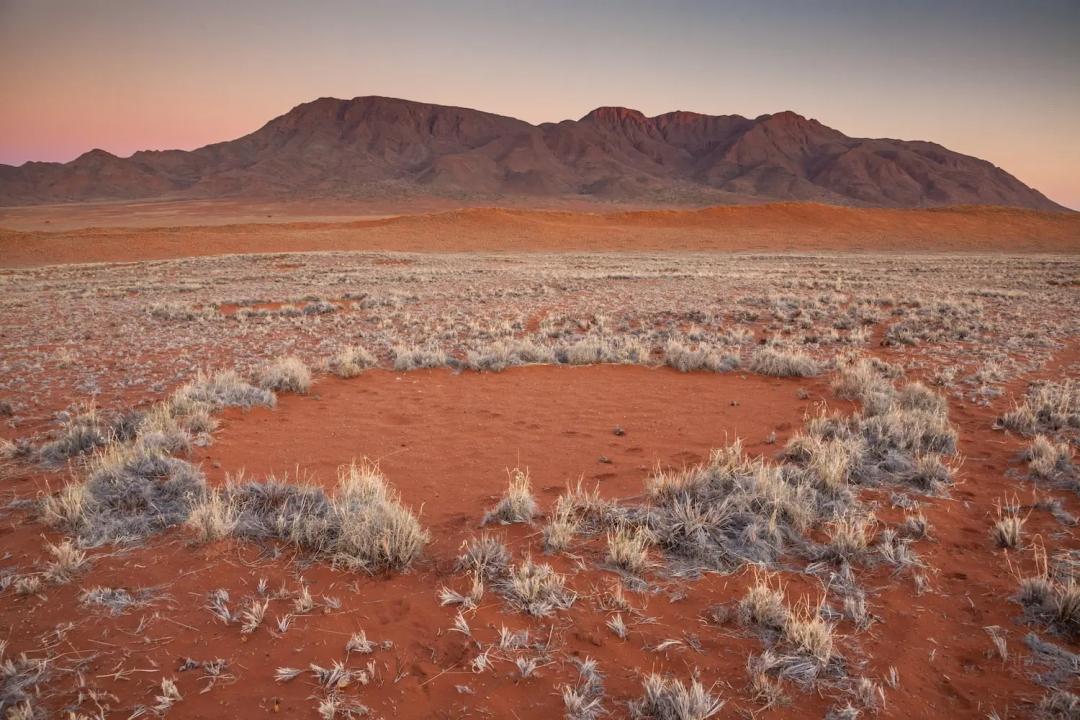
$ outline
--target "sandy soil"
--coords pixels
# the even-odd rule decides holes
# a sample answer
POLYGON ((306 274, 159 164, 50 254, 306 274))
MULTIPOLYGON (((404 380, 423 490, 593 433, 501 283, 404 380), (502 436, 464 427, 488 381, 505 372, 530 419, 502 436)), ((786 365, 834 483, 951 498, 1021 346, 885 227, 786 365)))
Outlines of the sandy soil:
MULTIPOLYGON (((882 683, 886 700, 876 718, 1029 718, 1048 691, 1035 675, 1046 670, 1023 643, 1030 631, 1074 653, 1079 643, 1024 618, 1015 598, 1019 578, 1036 572, 1035 550, 1079 551, 1076 527, 1053 516, 1046 499, 1080 515, 1075 492, 1032 482, 1020 455, 1031 440, 992 428, 1034 380, 1076 377, 1080 361, 1075 309, 1077 217, 996 210, 868 211, 803 205, 682 211, 582 212, 478 209, 361 219, 343 212, 283 224, 200 225, 222 209, 176 220, 173 226, 0 233, 1 400, 9 403, 0 438, 40 443, 58 428, 58 417, 90 399, 109 412, 158 402, 200 368, 235 367, 249 377, 265 360, 291 354, 319 369, 345 344, 359 343, 376 353, 381 367, 345 381, 319 372, 309 395, 280 393, 276 409, 226 410, 212 441, 186 454, 215 486, 240 473, 333 484, 337 467, 364 456, 375 460, 433 537, 422 559, 406 573, 371 576, 332 568, 280 543, 226 540, 199 546, 179 527, 136 545, 91 549, 89 567, 68 582, 18 596, 9 581, 42 570, 49 558, 43 544, 64 537, 36 518, 35 501, 87 471, 81 457, 59 470, 26 460, 0 461, 0 640, 7 641, 6 656, 48 657, 52 673, 37 704, 55 716, 107 704, 103 717, 129 717, 135 707, 152 704, 162 678, 175 677, 182 696, 167 718, 315 717, 321 690, 308 674, 275 683, 274 669, 340 662, 373 675, 340 693, 380 718, 554 718, 562 715, 561 688, 575 681, 574 658, 594 657, 606 676, 609 717, 624 717, 650 671, 698 679, 728 703, 717 717, 817 718, 848 701, 854 677, 882 683), (831 390, 832 370, 811 378, 772 378, 743 372, 680 372, 661 366, 527 366, 497 372, 390 371, 397 348, 439 344, 460 362, 498 337, 570 344, 588 333, 637 334, 663 363, 665 340, 693 336, 746 359, 770 337, 826 360, 853 351, 897 363, 947 397, 960 440, 955 483, 944 496, 926 496, 899 485, 855 489, 884 528, 904 522, 893 491, 913 494, 930 524, 929 537, 912 542, 922 564, 899 569, 873 559, 856 565, 874 622, 865 630, 840 619, 834 633, 847 684, 826 676, 808 692, 787 681, 792 703, 764 710, 748 684, 747 660, 767 646, 756 629, 712 618, 714 606, 735 604, 755 578, 751 569, 684 580, 668 573, 658 550, 643 587, 627 590, 629 637, 620 640, 606 625, 618 574, 605 566, 604 537, 578 538, 563 555, 542 554, 541 524, 489 528, 520 558, 530 554, 564 573, 578 597, 572 608, 538 620, 511 611, 492 588, 469 618, 472 637, 450 630, 457 610, 439 604, 440 587, 468 590, 454 558, 506 486, 508 467, 528 467, 542 513, 578 478, 610 499, 641 501, 645 480, 658 468, 684 469, 738 436, 750 454, 772 459, 822 402, 837 412, 854 410, 831 390), (227 588, 234 612, 254 597, 263 578, 270 588, 267 620, 250 635, 215 619, 205 607, 209 592, 227 588), (989 535, 1001 500, 1016 496, 1024 506, 1024 548, 1007 553, 989 535), (880 255, 574 254, 560 250, 871 250, 880 255), (125 588, 144 600, 120 615, 82 604, 79 593, 95 586, 125 588), (476 253, 267 255, 138 263, 130 261, 254 252, 387 249, 476 253), (499 628, 528 630, 547 650, 499 650, 499 628), (274 629, 304 584, 317 603, 281 634, 274 629), (361 628, 377 646, 372 654, 346 656, 344 643, 361 628), (544 658, 534 677, 522 678, 514 659, 544 658), (186 660, 228 662, 217 680, 186 660), (325 315, 301 310, 321 297, 336 305, 325 315), (468 666, 486 647, 493 666, 475 673, 468 666), (886 342, 898 325, 910 328, 911 342, 886 342), (1003 634, 1008 652, 998 655, 987 627, 1003 634), (742 330, 745 338, 720 345, 727 330, 742 330), (123 264, 76 266, 90 260, 123 264)), ((791 602, 837 594, 794 556, 778 564, 791 602)), ((1074 671, 1059 686, 1076 693, 1080 680, 1074 671)))
POLYGON ((263 207, 235 207, 202 203, 194 207, 177 204, 155 209, 131 208, 134 219, 127 228, 115 219, 124 207, 89 207, 81 218, 76 208, 58 207, 60 231, 41 224, 44 207, 0 213, 0 226, 22 230, 0 230, 0 267, 87 262, 112 262, 226 254, 346 250, 449 251, 576 251, 679 250, 768 251, 1077 252, 1080 248, 1080 213, 1045 213, 995 208, 967 208, 932 210, 882 210, 799 204, 724 207, 699 210, 654 210, 598 212, 475 208, 391 216, 368 208, 362 219, 328 223, 345 215, 341 208, 263 207), (289 218, 289 222, 250 222, 255 213, 289 218), (100 222, 117 224, 113 227, 86 227, 100 222))
MULTIPOLYGON (((336 466, 362 455, 378 458, 390 479, 436 538, 422 564, 405 575, 369 578, 331 570, 267 546, 228 542, 192 548, 176 533, 138 548, 97 555, 86 583, 150 590, 149 604, 117 617, 78 604, 79 582, 0 606, 0 621, 13 648, 25 648, 55 629, 58 619, 74 622, 57 636, 63 664, 77 661, 92 688, 114 695, 116 708, 150 700, 160 674, 175 675, 184 698, 168 717, 312 716, 314 687, 306 676, 281 685, 271 680, 275 668, 344 659, 343 644, 358 629, 391 646, 349 661, 355 668, 375 660, 376 680, 345 692, 381 717, 552 717, 559 683, 574 680, 565 663, 553 663, 528 680, 519 678, 510 653, 481 675, 464 667, 477 652, 470 639, 449 630, 455 612, 440 606, 435 593, 442 584, 461 585, 451 569, 458 543, 476 533, 481 514, 504 488, 506 467, 529 466, 544 510, 568 482, 581 477, 610 497, 634 497, 652 467, 693 464, 727 438, 744 437, 750 453, 771 456, 776 448, 762 441, 772 431, 781 445, 814 402, 832 397, 824 379, 772 379, 753 376, 690 374, 631 367, 536 368, 490 374, 420 371, 406 375, 377 371, 346 381, 323 377, 309 396, 283 395, 277 410, 228 411, 214 444, 197 455, 215 482, 242 468, 254 475, 298 473, 318 482, 332 481, 336 466), (249 636, 216 622, 202 606, 208 592, 224 586, 236 601, 251 596, 260 577, 295 590, 301 576, 315 594, 344 598, 342 610, 316 608, 280 637, 265 626, 249 636), (227 658, 229 678, 212 685, 199 670, 178 672, 184 657, 199 660, 227 658)), ((887 568, 865 571, 872 611, 881 621, 865 634, 838 626, 849 671, 880 678, 895 666, 901 682, 889 695, 881 717, 978 717, 1035 702, 1041 694, 1019 652, 1006 661, 994 657, 985 626, 1000 625, 1016 645, 1024 631, 1015 624, 1014 576, 985 535, 993 499, 1016 489, 1008 474, 1019 443, 989 430, 996 407, 955 407, 966 464, 952 497, 924 502, 933 538, 917 545, 932 573, 930 592, 915 594, 910 576, 893 577, 887 568)), ((603 561, 600 545, 577 548, 569 557, 544 558, 569 575, 581 597, 572 609, 544 621, 507 613, 494 597, 469 617, 475 639, 493 643, 502 624, 549 640, 560 657, 598 657, 607 676, 609 698, 633 697, 646 671, 694 672, 730 701, 720 717, 735 717, 756 707, 745 691, 745 658, 761 646, 752 633, 706 621, 710 606, 739 599, 752 578, 749 573, 709 576, 689 584, 654 576, 648 592, 627 592, 631 605, 652 621, 635 621, 627 641, 612 636, 599 603, 616 574, 584 570, 572 560, 578 552, 590 563, 603 561), (683 644, 660 652, 649 649, 670 638, 683 644)), ((24 562, 40 554, 41 527, 9 523, 0 530, 9 561, 24 562)), ((831 702, 824 695, 798 695, 794 705, 760 714, 764 717, 821 717, 831 702)), ((536 527, 497 528, 518 555, 536 549, 536 527)), ((1061 535, 1045 512, 1031 517, 1031 532, 1061 535)), ((822 589, 794 581, 787 593, 817 596, 822 589)), ((869 491, 880 498, 882 519, 895 519, 885 491, 869 491)), ((288 611, 289 600, 272 600, 270 618, 288 611)))

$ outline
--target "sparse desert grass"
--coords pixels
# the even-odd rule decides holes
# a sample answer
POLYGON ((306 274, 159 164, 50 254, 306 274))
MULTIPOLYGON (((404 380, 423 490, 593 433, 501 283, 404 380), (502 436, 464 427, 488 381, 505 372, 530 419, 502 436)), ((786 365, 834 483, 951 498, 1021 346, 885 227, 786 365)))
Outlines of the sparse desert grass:
POLYGON ((377 365, 377 358, 370 352, 364 348, 356 345, 349 345, 342 348, 334 358, 331 364, 334 373, 343 378, 351 378, 357 376, 363 371, 377 365))
POLYGON ((876 522, 873 517, 861 516, 845 516, 831 522, 828 526, 829 541, 828 548, 830 556, 843 560, 852 561, 863 555, 867 550, 871 543, 876 522))
POLYGON ((1061 382, 1046 382, 1032 386, 1021 403, 1014 404, 1014 408, 998 419, 1001 426, 1027 436, 1043 433, 1057 432, 1068 428, 1075 429, 1080 428, 1080 383, 1072 379, 1067 379, 1061 382))
MULTIPOLYGON (((456 701, 471 708, 471 692, 489 693, 503 676, 547 694, 545 662, 559 663, 561 631, 527 633, 539 620, 518 616, 525 639, 492 645, 486 610, 498 593, 512 610, 544 616, 573 601, 572 585, 584 598, 562 620, 587 622, 634 663, 640 639, 712 674, 717 658, 650 617, 667 615, 666 602, 649 604, 652 592, 614 599, 594 582, 608 536, 649 532, 656 582, 672 594, 700 592, 691 579, 705 569, 790 568, 829 584, 829 603, 789 602, 778 576, 746 594, 746 623, 760 628, 766 649, 749 660, 751 687, 726 686, 771 708, 820 679, 817 692, 836 693, 835 717, 873 714, 880 687, 857 675, 894 660, 880 642, 868 669, 856 639, 849 665, 847 640, 831 624, 850 621, 854 633, 895 618, 877 586, 899 582, 885 572, 863 591, 864 567, 880 561, 901 568, 919 562, 912 541, 927 536, 926 515, 942 520, 942 499, 923 499, 927 514, 906 503, 903 524, 870 526, 865 520, 882 492, 861 487, 894 482, 897 495, 946 492, 959 459, 945 396, 902 378, 902 369, 869 356, 871 338, 883 338, 888 356, 974 412, 1007 380, 1032 373, 1076 331, 1075 260, 1067 258, 741 257, 626 255, 391 257, 401 265, 381 265, 382 255, 332 253, 278 257, 306 264, 280 279, 248 257, 29 271, 0 278, 9 297, 0 324, 8 341, 0 391, 17 413, 7 421, 16 433, 54 412, 48 393, 60 386, 110 399, 178 391, 158 406, 122 417, 107 405, 95 412, 101 439, 83 444, 79 427, 49 464, 86 458, 83 480, 65 484, 41 503, 41 517, 85 546, 139 539, 185 523, 205 543, 228 537, 258 539, 268 566, 284 560, 297 570, 317 559, 371 571, 414 563, 427 538, 422 526, 371 468, 345 469, 336 490, 283 478, 254 483, 235 476, 222 488, 210 489, 195 465, 221 407, 274 405, 274 393, 249 383, 263 364, 286 355, 348 375, 341 348, 363 345, 352 365, 500 369, 533 362, 667 364, 682 371, 723 370, 742 357, 754 372, 801 374, 803 364, 764 355, 794 352, 823 372, 838 366, 834 393, 859 404, 856 414, 812 416, 781 458, 761 460, 721 447, 702 466, 656 472, 643 499, 613 500, 578 486, 557 500, 543 529, 508 528, 516 553, 572 550, 546 566, 528 559, 516 564, 500 538, 484 535, 465 544, 453 592, 467 636, 448 634, 469 648, 460 666, 438 683, 461 683, 456 701), (84 331, 102 319, 145 344, 146 352, 84 331), (77 356, 26 338, 31 334, 87 338, 77 356), (208 376, 191 362, 211 349, 238 371, 208 376), (170 312, 147 310, 150 291, 175 306, 170 312), (127 368, 123 374, 95 370, 96 359, 127 368), (234 315, 216 309, 227 302, 242 305, 234 315), (251 306, 286 301, 280 312, 251 306), (469 669, 484 673, 481 686, 469 681, 469 669), (753 353, 758 338, 781 338, 753 353), (653 641, 680 636, 675 647, 653 641)), ((331 592, 321 577, 279 593, 233 587, 214 612, 233 639, 268 598, 278 618, 268 627, 296 644, 339 606, 320 593, 337 592, 346 614, 367 601, 368 580, 349 575, 331 592)), ((1058 391, 1040 399, 1015 424, 1046 436, 1030 473, 1059 481, 1074 428, 1058 391)), ((1030 619, 1068 636, 1080 601, 1072 580, 1054 571, 1027 580, 1021 592, 1030 619)), ((605 698, 596 664, 586 661, 562 695, 568 717, 585 720, 628 712, 626 694, 605 698)), ((11 601, 21 610, 61 607, 68 592, 50 588, 42 567, 3 569, 0 586, 26 596, 11 601)), ((320 683, 334 674, 333 658, 315 659, 319 669, 286 672, 290 692, 308 695, 315 683, 324 712, 345 716, 351 705, 320 683)), ((85 593, 92 608, 128 607, 124 589, 90 587, 85 593)), ((247 640, 282 642, 266 626, 265 611, 247 640)), ((139 685, 148 716, 162 690, 139 685)), ((1076 707, 1060 697, 1045 709, 1066 718, 1076 707)), ((798 398, 822 395, 823 380, 812 380, 798 398)), ((1029 524, 1017 545, 1035 545, 1040 535, 1029 524)), ((382 706, 381 679, 364 698, 382 706)), ((52 667, 66 684, 74 660, 52 667)), ((939 567, 912 578, 920 592, 939 567)), ((5 456, 36 446, 17 438, 5 456)), ((360 671, 338 661, 355 686, 360 671)), ((175 684, 198 693, 191 674, 175 684)), ((968 512, 965 502, 949 503, 950 513, 968 512)), ((430 589, 411 602, 436 602, 430 589)), ((442 634, 428 639, 440 654, 442 634)), ((167 536, 166 546, 191 550, 167 536)))
POLYGON ((489 534, 484 534, 465 541, 462 546, 462 554, 458 557, 456 566, 457 570, 471 573, 485 580, 497 580, 503 578, 508 574, 511 560, 510 552, 504 543, 489 534))
POLYGON ((88 453, 107 444, 110 440, 110 429, 95 409, 91 408, 65 420, 56 437, 43 445, 38 452, 45 463, 57 464, 75 456, 88 453))
POLYGON ((572 508, 561 502, 556 504, 555 510, 549 522, 543 529, 543 541, 545 552, 558 552, 568 548, 579 528, 579 523, 574 514, 572 508))
POLYGON ((185 415, 194 407, 205 406, 215 409, 230 407, 250 408, 261 405, 273 407, 276 403, 276 398, 270 390, 253 386, 234 370, 224 370, 211 374, 200 369, 192 380, 178 389, 170 399, 175 414, 185 415))
POLYGON ((111 588, 100 586, 94 586, 83 591, 80 595, 80 602, 85 605, 103 607, 114 615, 122 614, 130 608, 142 605, 145 593, 140 593, 134 596, 124 588, 111 588))
POLYGON ((54 674, 47 659, 33 658, 24 653, 11 657, 5 656, 6 641, 0 644, 0 710, 5 711, 6 717, 15 720, 32 720, 45 714, 34 711, 35 706, 39 698, 39 693, 54 674))
POLYGON ((235 509, 235 536, 251 538, 274 538, 288 542, 348 568, 372 571, 383 569, 404 570, 421 554, 430 537, 416 518, 403 504, 375 465, 365 461, 340 468, 337 489, 331 496, 316 486, 283 482, 271 477, 264 482, 245 482, 238 479, 224 489, 226 503, 235 509))
POLYGON ((501 371, 509 367, 533 364, 550 364, 555 362, 555 353, 551 348, 530 340, 513 340, 501 339, 482 349, 468 351, 467 360, 467 366, 475 370, 501 371))
POLYGON ((1080 636, 1080 585, 1070 573, 1062 577, 1051 572, 1046 561, 1045 552, 1036 548, 1036 564, 1039 570, 1034 574, 1019 579, 1019 589, 1015 599, 1024 609, 1029 620, 1043 624, 1073 640, 1080 636))
POLYGON ((648 550, 651 543, 651 537, 646 529, 640 527, 632 528, 625 525, 621 525, 607 532, 607 559, 610 564, 629 573, 640 574, 650 565, 648 550))
POLYGON ((1031 474, 1037 479, 1064 482, 1077 479, 1077 472, 1073 462, 1073 450, 1066 441, 1056 443, 1044 435, 1035 436, 1025 454, 1031 474))
POLYGON ((606 714, 606 710, 603 704, 605 693, 603 675, 600 671, 598 664, 594 659, 586 657, 582 660, 577 660, 578 672, 578 682, 575 686, 567 685, 563 687, 562 692, 566 720, 596 720, 606 714))
POLYGON ((1070 720, 1080 717, 1080 697, 1066 690, 1056 689, 1047 693, 1040 701, 1038 709, 1042 716, 1048 720, 1070 720))
POLYGON ((790 612, 787 606, 783 586, 765 574, 756 575, 753 583, 739 602, 737 608, 737 617, 741 623, 757 625, 771 630, 780 631, 786 626, 790 618, 790 612))
POLYGON ((955 456, 958 433, 949 421, 947 401, 919 383, 911 383, 897 388, 884 376, 866 364, 858 364, 851 368, 842 369, 839 384, 846 396, 861 401, 862 411, 846 418, 822 415, 807 423, 807 434, 818 440, 797 439, 788 450, 789 457, 813 469, 814 452, 821 443, 844 442, 842 446, 828 446, 832 450, 847 449, 842 459, 827 458, 815 464, 833 472, 826 472, 825 477, 836 477, 842 469, 851 480, 863 483, 887 481, 907 483, 924 492, 939 493, 951 482, 952 467, 943 460, 943 456, 955 456))
POLYGON ((78 549, 69 538, 55 544, 49 543, 46 547, 53 559, 46 564, 45 571, 45 577, 50 581, 57 584, 67 583, 87 565, 87 557, 85 552, 78 549))
POLYGON ((648 487, 651 504, 647 516, 648 528, 659 547, 672 556, 710 568, 732 569, 747 563, 767 565, 773 562, 812 526, 852 505, 853 499, 849 490, 823 492, 815 481, 791 466, 774 466, 744 457, 740 441, 714 451, 708 464, 675 473, 661 473, 650 479, 648 487))
POLYGON ((538 513, 538 507, 531 490, 531 484, 528 469, 522 470, 518 468, 508 471, 509 479, 507 491, 495 506, 483 518, 482 524, 497 522, 502 524, 523 523, 530 523, 538 513))
POLYGON ((514 609, 527 614, 541 617, 549 615, 556 610, 568 608, 575 602, 576 595, 565 586, 565 577, 557 573, 547 563, 536 563, 528 557, 516 565, 510 567, 508 575, 498 583, 497 589, 514 609))
POLYGON ((666 677, 654 673, 646 677, 643 684, 643 696, 631 704, 631 712, 634 717, 643 720, 705 720, 718 714, 726 703, 712 695, 711 690, 702 685, 697 679, 692 679, 688 685, 675 678, 666 677))
POLYGON ((675 339, 668 341, 664 348, 665 363, 681 372, 687 372, 699 370, 707 370, 713 372, 727 372, 737 369, 740 365, 740 360, 737 354, 723 353, 715 349, 703 347, 692 348, 675 339))
POLYGON ((259 371, 259 384, 264 389, 274 391, 289 391, 301 394, 306 394, 310 388, 312 380, 310 371, 301 359, 293 356, 278 359, 263 366, 259 371))
POLYGON ((754 372, 765 375, 784 377, 807 377, 819 374, 822 369, 820 364, 808 355, 798 350, 789 350, 778 347, 763 347, 753 353, 750 360, 749 369, 754 372))
POLYGON ((90 546, 141 539, 186 520, 194 502, 204 494, 205 482, 197 468, 189 463, 136 443, 132 445, 112 445, 92 460, 85 483, 71 482, 56 496, 45 499, 42 506, 44 518, 57 526, 75 533, 82 544, 90 546))
POLYGON ((449 358, 445 352, 436 348, 407 347, 399 346, 393 349, 394 369, 398 371, 408 371, 429 368, 437 368, 446 366, 449 358))
POLYGON ((561 345, 554 354, 559 362, 574 365, 586 365, 602 363, 623 364, 647 364, 651 357, 651 349, 636 338, 623 336, 612 336, 589 334, 569 344, 561 345))
POLYGON ((197 541, 205 543, 220 540, 231 534, 236 529, 238 509, 226 494, 216 489, 209 489, 204 495, 191 509, 186 524, 192 529, 197 541))
POLYGON ((996 505, 997 518, 991 530, 991 536, 998 547, 1006 549, 1017 549, 1022 546, 1023 528, 1028 518, 1020 515, 1020 506, 1018 500, 1014 498, 1003 502, 999 500, 996 505))

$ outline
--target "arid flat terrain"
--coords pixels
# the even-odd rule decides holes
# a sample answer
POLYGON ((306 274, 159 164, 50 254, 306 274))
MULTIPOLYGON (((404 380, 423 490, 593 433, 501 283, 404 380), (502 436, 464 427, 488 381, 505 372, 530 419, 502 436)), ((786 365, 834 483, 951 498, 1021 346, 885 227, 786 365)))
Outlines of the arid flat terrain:
POLYGON ((518 718, 1073 717, 1079 705, 1078 472, 1074 454, 1080 434, 1080 269, 1072 218, 1015 211, 875 211, 783 206, 699 211, 618 212, 466 210, 366 219, 247 224, 4 232, 0 282, 0 435, 2 708, 13 717, 286 717, 518 718))
POLYGON ((188 202, 184 203, 32 207, 0 210, 0 267, 19 267, 63 263, 120 262, 241 253, 277 253, 323 251, 510 252, 716 251, 739 252, 953 252, 1074 253, 1080 250, 1080 214, 997 208, 966 208, 919 210, 859 209, 809 204, 760 205, 700 209, 598 210, 597 206, 579 204, 557 209, 491 208, 442 209, 428 205, 317 204, 312 206, 188 202))

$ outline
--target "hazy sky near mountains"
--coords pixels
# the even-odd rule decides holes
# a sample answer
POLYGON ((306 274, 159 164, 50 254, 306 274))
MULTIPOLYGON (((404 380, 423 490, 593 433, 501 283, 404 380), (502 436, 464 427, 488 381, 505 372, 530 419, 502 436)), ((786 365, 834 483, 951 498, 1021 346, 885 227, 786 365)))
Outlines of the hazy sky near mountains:
POLYGON ((517 117, 535 123, 577 118, 599 105, 625 105, 652 115, 676 109, 750 116, 791 109, 851 135, 931 140, 997 164, 1060 203, 1080 209, 1080 1, 914 0, 890 2, 825 1, 639 2, 632 0, 561 2, 343 2, 91 0, 0 0, 0 163, 20 164, 28 160, 67 161, 96 146, 125 157, 137 149, 191 148, 244 135, 300 103, 324 96, 382 95, 468 107, 517 117))

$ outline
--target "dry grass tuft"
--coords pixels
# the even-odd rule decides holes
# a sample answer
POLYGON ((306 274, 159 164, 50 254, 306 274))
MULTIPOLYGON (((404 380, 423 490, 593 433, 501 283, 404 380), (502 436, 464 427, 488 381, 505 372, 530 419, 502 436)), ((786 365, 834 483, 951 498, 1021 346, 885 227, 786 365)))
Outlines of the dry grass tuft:
POLYGON ((1045 382, 1031 387, 1022 403, 1015 404, 1013 410, 1006 413, 998 420, 998 425, 1030 437, 1038 433, 1056 432, 1069 428, 1080 428, 1080 382, 1070 379, 1061 382, 1045 382))
POLYGON ((693 679, 688 686, 674 678, 668 678, 654 673, 647 676, 644 682, 644 693, 642 698, 632 702, 630 707, 633 717, 643 720, 705 720, 719 713, 726 702, 713 696, 710 689, 705 688, 698 680, 693 679))
POLYGON ((45 577, 50 581, 57 584, 68 583, 87 563, 86 553, 76 548, 72 540, 66 539, 56 544, 49 543, 46 547, 53 558, 45 567, 45 577))
POLYGON ((647 530, 640 527, 631 528, 625 525, 620 525, 607 533, 607 561, 612 565, 622 570, 635 574, 641 574, 649 565, 649 559, 648 550, 652 540, 647 530))
POLYGON ((523 523, 530 523, 538 512, 538 506, 531 492, 531 484, 528 471, 516 468, 508 472, 509 476, 508 490, 492 510, 487 513, 483 519, 482 524, 487 524, 491 522, 498 522, 502 524, 523 523))
POLYGON ((312 380, 311 373, 303 361, 296 357, 292 356, 277 359, 261 367, 258 372, 259 384, 263 389, 275 391, 289 391, 301 394, 306 394, 310 388, 312 380))
POLYGON ((1023 528, 1028 517, 1020 515, 1020 506, 1018 500, 1014 497, 1013 499, 1004 501, 999 500, 995 503, 996 507, 997 518, 991 530, 991 535, 998 547, 1006 549, 1019 549, 1022 545, 1023 528))
POLYGON ((365 370, 376 366, 378 361, 372 353, 362 347, 354 345, 350 345, 342 348, 332 360, 331 365, 334 373, 343 378, 353 378, 365 370))
POLYGON ((782 377, 809 377, 819 374, 822 370, 821 364, 808 355, 798 350, 788 350, 778 347, 765 346, 757 350, 752 354, 749 365, 751 371, 762 375, 782 377))
POLYGON ((1066 481, 1075 480, 1077 475, 1076 469, 1072 462, 1073 452, 1068 442, 1055 443, 1047 437, 1041 434, 1035 436, 1030 446, 1025 454, 1032 476, 1041 480, 1056 481, 1066 481))
POLYGON ((569 608, 576 599, 576 594, 565 587, 565 577, 557 573, 547 563, 535 563, 528 557, 519 564, 511 567, 508 576, 497 584, 497 589, 508 601, 512 607, 521 612, 538 617, 546 616, 557 610, 569 608))

